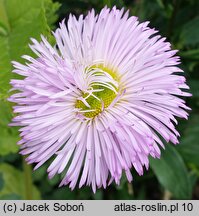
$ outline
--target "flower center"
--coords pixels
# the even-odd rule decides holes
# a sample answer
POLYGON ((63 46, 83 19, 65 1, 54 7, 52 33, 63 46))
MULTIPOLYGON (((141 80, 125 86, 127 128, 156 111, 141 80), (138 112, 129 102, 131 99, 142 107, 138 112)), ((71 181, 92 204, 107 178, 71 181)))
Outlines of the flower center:
POLYGON ((118 83, 119 79, 117 74, 112 70, 111 69, 106 67, 102 64, 97 64, 99 65, 94 65, 88 68, 86 68, 85 75, 86 75, 86 79, 88 82, 88 88, 84 93, 83 91, 81 97, 78 98, 75 104, 75 108, 77 108, 79 114, 83 114, 85 117, 89 118, 93 118, 103 111, 106 108, 112 103, 118 94, 118 83))

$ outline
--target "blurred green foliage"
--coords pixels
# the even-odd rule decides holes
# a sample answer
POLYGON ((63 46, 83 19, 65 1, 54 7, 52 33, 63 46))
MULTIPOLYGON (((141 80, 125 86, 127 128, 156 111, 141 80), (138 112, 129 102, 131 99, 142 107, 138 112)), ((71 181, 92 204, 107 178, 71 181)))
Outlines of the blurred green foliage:
MULTIPOLYGON (((24 174, 23 172, 18 170, 12 166, 6 163, 1 163, 0 166, 1 177, 2 181, 0 179, 0 184, 4 184, 3 185, 2 189, 0 186, 0 199, 6 199, 11 197, 11 199, 14 199, 14 197, 17 197, 17 199, 24 199, 28 198, 26 196, 27 190, 26 192, 26 187, 24 187, 26 183, 25 182, 24 174)), ((32 199, 40 199, 40 193, 38 189, 34 186, 33 185, 32 195, 32 199)))
POLYGON ((191 187, 189 175, 188 171, 181 156, 180 155, 174 147, 170 145, 166 145, 166 151, 162 151, 161 160, 151 159, 150 164, 152 168, 160 183, 167 189, 171 192, 172 192, 175 198, 180 199, 190 199, 191 197, 191 187))
POLYGON ((169 191, 172 199, 198 199, 199 173, 199 75, 199 0, 154 0, 150 1, 144 0, 63 0, 56 1, 48 0, 0 0, 0 199, 99 199, 161 199, 165 198, 165 194, 169 191), (181 135, 180 144, 174 147, 170 144, 166 144, 166 150, 162 152, 161 160, 150 159, 151 167, 141 178, 133 169, 132 172, 135 180, 131 184, 127 182, 126 177, 122 178, 120 186, 113 185, 109 186, 107 190, 98 190, 94 195, 89 187, 72 191, 67 187, 57 188, 62 177, 58 176, 51 180, 47 178, 46 170, 50 162, 35 171, 31 173, 30 166, 24 166, 23 159, 18 153, 18 147, 16 143, 19 139, 17 128, 11 128, 7 126, 13 116, 10 103, 6 102, 6 99, 9 95, 9 80, 17 76, 10 71, 12 70, 11 61, 15 60, 23 62, 21 55, 26 54, 33 55, 28 47, 31 36, 39 40, 40 34, 44 34, 51 41, 52 37, 49 31, 56 28, 61 20, 68 17, 70 12, 76 15, 82 14, 86 14, 89 9, 94 8, 99 12, 104 5, 112 6, 115 5, 119 8, 123 7, 130 10, 130 14, 138 16, 141 21, 150 20, 150 27, 154 27, 159 30, 160 34, 167 37, 174 49, 180 49, 179 53, 182 62, 181 66, 185 73, 187 81, 190 86, 193 97, 187 99, 187 103, 192 109, 189 121, 179 120, 178 129, 181 135), (31 190, 28 195, 26 187, 30 186, 31 190))

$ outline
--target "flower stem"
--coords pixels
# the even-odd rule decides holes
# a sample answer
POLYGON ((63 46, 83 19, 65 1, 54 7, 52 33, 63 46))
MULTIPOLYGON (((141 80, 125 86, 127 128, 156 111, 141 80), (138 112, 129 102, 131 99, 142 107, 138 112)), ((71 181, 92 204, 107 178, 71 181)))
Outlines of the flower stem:
POLYGON ((132 183, 128 183, 128 194, 130 195, 134 195, 134 191, 133 188, 132 183))
POLYGON ((163 200, 170 200, 172 196, 171 192, 167 190, 165 190, 163 196, 163 200))
POLYGON ((28 165, 25 160, 25 157, 23 157, 23 167, 24 171, 25 187, 25 196, 26 200, 32 200, 33 198, 33 190, 32 175, 32 170, 31 165, 28 165))

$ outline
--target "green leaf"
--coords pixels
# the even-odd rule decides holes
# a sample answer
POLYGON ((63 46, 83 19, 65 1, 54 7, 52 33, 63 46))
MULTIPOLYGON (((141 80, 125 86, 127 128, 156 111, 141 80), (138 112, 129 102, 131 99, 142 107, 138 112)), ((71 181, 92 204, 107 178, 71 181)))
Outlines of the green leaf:
MULTIPOLYGON (((23 199, 26 199, 25 193, 26 194, 25 188, 25 184, 24 173, 18 170, 12 166, 5 163, 1 163, 3 164, 0 164, 0 173, 2 174, 4 182, 4 186, 0 193, 1 196, 6 196, 11 194, 15 194, 19 196, 23 199)), ((38 190, 34 185, 33 187, 33 199, 40 199, 40 194, 38 190)))
POLYGON ((48 23, 51 25, 55 22, 57 18, 55 14, 60 4, 56 3, 53 3, 52 0, 39 0, 35 1, 29 0, 0 0, 0 109, 1 113, 0 126, 0 155, 6 155, 10 153, 14 153, 18 151, 18 147, 15 143, 19 140, 16 128, 12 128, 8 127, 8 123, 10 123, 12 116, 9 114, 13 112, 12 111, 9 104, 7 102, 3 102, 8 96, 8 91, 10 87, 9 80, 14 77, 20 77, 11 72, 12 68, 11 64, 11 60, 15 60, 20 62, 24 62, 20 55, 26 54, 33 55, 28 45, 31 37, 39 39, 41 34, 49 35, 49 30, 48 23), (49 19, 47 24, 46 15, 49 19))
POLYGON ((0 172, 0 192, 4 186, 4 182, 2 174, 0 172))
POLYGON ((170 145, 166 145, 166 150, 162 152, 161 159, 155 159, 151 158, 150 163, 151 167, 159 181, 163 186, 164 188, 168 190, 173 194, 176 199, 189 199, 191 195, 191 189, 189 175, 182 158, 178 152, 176 151, 174 147, 170 145))
POLYGON ((0 62, 0 99, 8 96, 7 90, 10 88, 9 81, 11 78, 17 76, 11 73, 12 68, 11 63, 12 60, 23 62, 21 56, 25 54, 31 54, 30 48, 28 46, 31 37, 38 39, 40 38, 40 34, 45 34, 49 33, 49 29, 45 15, 44 0, 38 0, 34 1, 30 0, 0 0, 0 62))
POLYGON ((52 0, 45 0, 44 2, 46 17, 48 24, 51 29, 55 27, 54 25, 58 18, 57 12, 59 9, 61 5, 60 3, 56 2, 52 2, 52 0))
POLYGON ((180 144, 177 149, 178 149, 181 154, 187 163, 192 163, 197 165, 198 167, 199 165, 199 155, 198 157, 199 149, 199 143, 198 139, 199 129, 199 115, 197 114, 193 114, 195 115, 192 115, 185 130, 184 135, 181 140, 180 143, 180 144))
POLYGON ((19 149, 16 143, 19 139, 17 129, 18 128, 10 127, 7 125, 11 122, 12 114, 12 110, 10 104, 6 101, 0 101, 0 110, 1 114, 0 123, 0 155, 3 156, 4 156, 10 153, 16 153, 18 150, 19 149))
POLYGON ((108 6, 109 7, 113 6, 111 4, 111 0, 103 0, 103 4, 108 6))
POLYGON ((19 200, 23 198, 19 195, 12 193, 10 194, 0 196, 0 200, 19 200))
POLYGON ((184 45, 195 45, 199 43, 199 17, 197 17, 193 19, 185 24, 184 25, 181 32, 180 38, 183 42, 184 45))

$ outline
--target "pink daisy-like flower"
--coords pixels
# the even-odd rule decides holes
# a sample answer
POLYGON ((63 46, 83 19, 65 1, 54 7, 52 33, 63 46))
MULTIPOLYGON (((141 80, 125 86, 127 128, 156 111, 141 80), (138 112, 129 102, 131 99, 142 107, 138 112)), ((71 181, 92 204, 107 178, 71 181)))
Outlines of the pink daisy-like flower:
POLYGON ((93 191, 98 187, 105 187, 114 180, 118 185, 124 170, 129 182, 133 180, 130 170, 133 166, 139 175, 143 175, 143 167, 149 168, 149 156, 160 158, 160 151, 159 146, 164 147, 159 135, 167 142, 177 143, 179 134, 173 125, 177 123, 175 117, 187 118, 188 114, 184 109, 189 109, 185 104, 184 100, 177 96, 191 96, 180 89, 190 89, 185 83, 185 78, 181 75, 183 71, 176 66, 179 62, 179 57, 175 55, 177 51, 171 49, 171 45, 158 35, 156 30, 148 27, 149 22, 139 23, 137 17, 131 16, 123 10, 104 8, 97 16, 92 9, 84 19, 83 14, 77 19, 71 14, 66 26, 63 20, 58 29, 53 33, 57 44, 52 47, 43 36, 41 43, 32 38, 33 44, 29 46, 37 56, 35 59, 29 56, 22 56, 29 62, 24 65, 13 61, 14 68, 13 72, 25 76, 23 80, 10 80, 14 90, 20 90, 8 99, 18 104, 14 108, 14 112, 19 114, 13 120, 12 126, 21 126, 20 133, 21 139, 18 143, 21 147, 21 155, 28 155, 27 163, 37 163, 35 170, 51 158, 55 158, 48 168, 49 178, 52 178, 55 174, 66 173, 60 185, 68 185, 73 189, 78 182, 80 188, 85 184, 92 186, 93 191))

